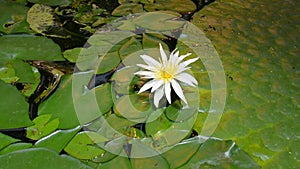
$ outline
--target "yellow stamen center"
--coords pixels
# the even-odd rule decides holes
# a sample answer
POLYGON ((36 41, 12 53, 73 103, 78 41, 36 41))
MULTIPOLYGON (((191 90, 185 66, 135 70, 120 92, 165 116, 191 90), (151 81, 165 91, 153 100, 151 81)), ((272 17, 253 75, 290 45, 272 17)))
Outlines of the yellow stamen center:
POLYGON ((174 78, 173 74, 165 70, 160 70, 158 74, 158 78, 161 79, 165 81, 169 81, 174 78))

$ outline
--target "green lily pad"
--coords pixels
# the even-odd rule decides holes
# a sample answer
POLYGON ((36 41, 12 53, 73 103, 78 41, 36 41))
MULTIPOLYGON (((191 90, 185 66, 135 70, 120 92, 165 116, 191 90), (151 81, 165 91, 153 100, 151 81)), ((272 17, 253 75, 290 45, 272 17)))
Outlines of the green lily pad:
POLYGON ((32 125, 32 123, 29 118, 28 111, 28 104, 25 100, 25 99, 17 89, 9 84, 3 83, 5 82, 0 81, 0 93, 2 93, 2 100, 0 103, 0 110, 1 114, 0 123, 0 129, 18 128, 22 127, 26 127, 32 125))
MULTIPOLYGON (((146 132, 147 135, 152 136, 160 130, 164 130, 169 128, 172 124, 172 122, 168 119, 166 117, 164 113, 162 113, 161 116, 160 116, 153 121, 149 122, 147 121, 145 128, 146 132)), ((152 113, 150 117, 154 114, 152 113)))
POLYGON ((110 88, 110 84, 105 84, 96 87, 90 90, 85 87, 89 82, 91 78, 93 72, 82 72, 71 75, 67 75, 63 76, 60 84, 56 92, 52 95, 39 106, 39 115, 48 114, 52 114, 52 119, 57 118, 60 120, 59 127, 61 129, 66 129, 73 128, 79 125, 80 123, 85 124, 99 117, 109 111, 112 105, 112 100, 110 88), (79 89, 75 89, 72 83, 78 83, 83 83, 81 84, 77 84, 79 89), (77 76, 76 78, 80 79, 80 81, 72 82, 75 78, 72 76, 77 76), (74 108, 74 104, 78 103, 81 107, 74 108), (91 102, 91 98, 95 98, 95 102, 91 102), (71 92, 74 91, 74 93, 71 92))
POLYGON ((32 78, 34 78, 32 83, 23 83, 24 87, 21 91, 22 94, 26 97, 30 97, 35 91, 41 80, 41 78, 39 77, 41 77, 40 73, 37 68, 36 68, 32 66, 31 67, 33 74, 34 77, 32 78))
POLYGON ((108 83, 101 85, 94 88, 98 105, 99 108, 102 113, 103 114, 104 114, 110 111, 110 110, 113 105, 112 93, 111 89, 111 85, 108 83))
POLYGON ((1 46, 0 49, 1 49, 0 54, 0 67, 11 69, 9 68, 13 67, 14 69, 15 76, 14 77, 12 70, 6 73, 10 73, 10 75, 6 75, 6 80, 16 80, 15 77, 16 76, 21 83, 31 83, 37 85, 39 79, 34 75, 38 72, 33 72, 32 67, 27 63, 23 61, 31 60, 62 61, 65 59, 61 56, 60 47, 51 40, 47 38, 43 37, 34 36, 28 35, 7 35, 0 37, 1 46))
POLYGON ((130 160, 128 158, 120 156, 117 156, 117 157, 107 162, 103 163, 100 165, 101 169, 103 168, 104 169, 113 169, 120 168, 125 169, 129 169, 133 168, 131 166, 130 160))
POLYGON ((11 169, 14 168, 26 168, 35 169, 46 168, 50 169, 67 168, 74 168, 79 169, 77 168, 86 169, 90 169, 92 168, 82 163, 77 159, 66 155, 59 155, 54 151, 48 149, 42 148, 28 148, 30 149, 25 149, 17 151, 2 155, 0 155, 0 163, 2 167, 11 169))
POLYGON ((99 156, 105 152, 106 151, 102 149, 98 147, 97 148, 97 144, 104 144, 104 142, 108 141, 108 139, 94 132, 84 131, 86 132, 81 132, 76 135, 69 143, 64 149, 66 152, 75 157, 81 159, 91 159, 97 156, 99 156))
POLYGON ((82 49, 83 48, 74 48, 72 49, 71 49, 64 51, 63 56, 69 61, 73 63, 77 63, 76 62, 78 58, 78 54, 79 55, 82 49))
MULTIPOLYGON (((110 116, 106 118, 106 120, 110 127, 118 132, 123 133, 125 133, 130 127, 136 125, 134 124, 138 124, 136 122, 132 121, 129 120, 115 115, 116 114, 114 114, 110 115, 110 116)), ((109 135, 113 136, 113 135, 118 133, 114 132, 112 134, 110 130, 109 129, 108 132, 104 135, 109 136, 109 135)))
POLYGON ((21 143, 17 143, 11 144, 0 151, 0 155, 2 154, 6 154, 12 152, 24 149, 27 149, 32 147, 32 144, 30 143, 25 143, 19 142, 21 143))
POLYGON ((179 168, 234 168, 260 168, 246 153, 238 148, 234 142, 230 141, 206 140, 201 146, 198 150, 186 164, 179 168))
POLYGON ((131 37, 130 40, 129 40, 124 44, 122 46, 119 51, 121 59, 123 60, 124 59, 129 55, 132 53, 142 50, 142 46, 140 42, 134 37, 131 37))
POLYGON ((143 12, 143 8, 142 4, 128 3, 124 3, 126 4, 122 4, 113 10, 112 15, 117 16, 126 16, 130 14, 139 13, 143 12))
POLYGON ((73 1, 67 0, 28 0, 29 2, 34 3, 47 5, 54 6, 67 6, 73 1))
POLYGON ((293 17, 298 8, 299 2, 291 3, 285 3, 280 6, 274 5, 280 1, 269 3, 265 1, 243 0, 238 2, 230 0, 223 4, 216 1, 194 15, 192 23, 198 26, 212 42, 219 54, 223 63, 224 69, 227 75, 227 97, 225 110, 217 129, 214 131, 214 136, 224 139, 230 140, 234 140, 239 147, 246 152, 263 168, 298 168, 299 164, 299 155, 293 151, 298 147, 294 143, 299 141, 299 88, 299 58, 297 53, 299 53, 299 48, 295 48, 298 44, 299 35, 298 31, 298 25, 292 24, 299 21, 293 17), (272 12, 280 9, 290 9, 281 11, 281 17, 276 19, 276 23, 272 18, 276 15, 272 12), (248 15, 250 10, 253 15, 248 15), (265 29, 267 24, 269 29, 265 29))
POLYGON ((15 75, 15 71, 13 67, 11 66, 13 65, 8 64, 10 65, 8 65, 5 67, 1 67, 0 70, 0 79, 6 83, 12 83, 17 81, 20 79, 15 75))
POLYGON ((97 71, 97 74, 100 74, 105 73, 117 67, 120 62, 120 59, 119 54, 116 50, 116 52, 107 53, 106 55, 100 57, 99 60, 100 63, 99 63, 97 71))
POLYGON ((169 167, 168 163, 165 159, 152 149, 149 148, 144 145, 138 140, 134 139, 133 142, 131 155, 133 158, 131 158, 131 160, 132 168, 151 169, 155 168, 164 169, 169 169, 169 167), (143 154, 147 155, 148 154, 152 154, 155 156, 147 157, 143 157, 143 154), (139 158, 134 158, 138 155, 139 158))
POLYGON ((148 96, 134 95, 124 95, 117 100, 114 107, 114 110, 116 114, 126 118, 127 119, 138 122, 143 122, 153 110, 152 111, 151 104, 146 100, 148 100, 148 96))
MULTIPOLYGON (((163 41, 152 35, 148 33, 144 33, 143 36, 142 42, 144 50, 146 48, 158 48, 160 42, 161 45, 162 43, 163 49, 168 49, 164 47, 168 46, 163 42, 163 41)), ((163 38, 167 38, 165 37, 163 36, 163 38)))
POLYGON ((118 24, 117 28, 120 30, 134 31, 136 28, 135 24, 130 20, 123 20, 125 21, 120 21, 116 23, 118 24))
POLYGON ((39 116, 33 120, 34 125, 26 128, 27 132, 26 137, 35 140, 37 140, 49 134, 55 130, 56 130, 59 124, 59 119, 57 118, 53 120, 50 121, 52 115, 48 114, 43 115, 39 116))
POLYGON ((145 9, 148 11, 166 10, 167 11, 175 11, 179 13, 185 13, 192 12, 196 11, 196 4, 191 0, 156 0, 154 4, 145 4, 145 9))
POLYGON ((134 34, 129 32, 121 31, 116 31, 112 32, 100 32, 95 34, 88 39, 88 42, 91 46, 87 48, 83 48, 80 53, 79 55, 76 63, 78 68, 83 71, 86 70, 98 70, 98 73, 103 73, 113 69, 114 68, 119 64, 120 60, 117 53, 121 46, 122 44, 127 42, 127 38, 133 36, 134 34))
POLYGON ((18 82, 23 83, 34 83, 34 79, 35 80, 33 72, 31 66, 27 63, 23 62, 22 60, 16 59, 11 63, 15 70, 15 72, 16 76, 20 79, 19 80, 18 82))
POLYGON ((137 3, 143 0, 118 0, 118 3, 120 4, 131 3, 129 2, 137 3))
POLYGON ((43 138, 38 140, 34 145, 36 147, 43 147, 54 150, 55 151, 58 153, 60 153, 64 148, 76 134, 81 128, 79 125, 78 127, 68 130, 58 130, 43 138))
POLYGON ((28 35, 7 35, 5 36, 1 36, 0 38, 1 46, 0 57, 1 59, 0 66, 4 66, 5 65, 10 61, 16 59, 25 60, 33 60, 56 61, 64 61, 64 58, 62 57, 60 47, 52 41, 52 40, 45 37, 36 36, 28 35))
POLYGON ((13 2, 5 1, 0 1, 0 11, 3 11, 1 12, 0 21, 0 32, 7 33, 30 33, 32 32, 30 29, 29 25, 26 21, 26 16, 28 9, 28 8, 24 6, 13 2))
POLYGON ((195 137, 195 138, 188 139, 183 141, 179 143, 175 146, 161 155, 169 162, 170 168, 177 168, 183 165, 191 159, 201 145, 201 140, 200 142, 199 138, 195 137))
POLYGON ((175 15, 159 12, 150 12, 139 16, 133 20, 134 23, 139 26, 146 29, 157 31, 166 31, 175 30, 181 28, 185 23, 185 21, 181 20, 179 20, 177 21, 173 19, 177 17, 175 15))
POLYGON ((12 143, 19 141, 18 139, 15 139, 2 133, 0 133, 0 141, 1 139, 0 146, 0 150, 1 150, 5 147, 12 143))
MULTIPOLYGON (((132 67, 128 66, 116 71, 111 79, 114 83, 112 85, 112 89, 118 94, 131 94, 133 93, 132 89, 133 89, 132 83, 133 83, 135 79, 134 78, 134 73, 138 71, 138 68, 136 67, 132 67)), ((127 66, 127 62, 123 64, 126 64, 127 66)))

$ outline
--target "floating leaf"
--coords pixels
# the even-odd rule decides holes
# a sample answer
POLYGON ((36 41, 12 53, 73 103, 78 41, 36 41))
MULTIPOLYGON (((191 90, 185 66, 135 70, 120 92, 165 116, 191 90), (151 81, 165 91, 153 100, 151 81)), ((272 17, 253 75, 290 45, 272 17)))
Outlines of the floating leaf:
POLYGON ((132 157, 131 160, 132 168, 143 169, 152 169, 156 168, 161 169, 169 169, 169 166, 167 161, 156 152, 154 150, 147 147, 141 143, 140 142, 139 140, 135 139, 133 139, 133 142, 131 156, 132 157), (150 157, 144 156, 143 156, 143 154, 145 155, 150 154, 154 155, 150 157), (140 157, 138 158, 133 158, 135 157, 140 157))
POLYGON ((39 116, 33 120, 34 126, 27 127, 27 132, 26 137, 35 140, 37 140, 49 134, 55 130, 56 130, 59 124, 59 119, 57 118, 53 120, 50 121, 51 116, 50 114, 47 114, 39 116))
POLYGON ((65 6, 69 5, 72 1, 68 0, 28 0, 29 2, 34 3, 47 5, 54 6, 65 6))
POLYGON ((48 30, 49 28, 55 24, 54 17, 54 13, 52 8, 46 5, 38 4, 34 4, 29 10, 27 14, 27 21, 30 25, 31 28, 38 33, 42 33, 48 30))
POLYGON ((0 70, 0 79, 6 83, 12 83, 17 81, 20 79, 15 75, 15 71, 14 68, 10 65, 5 66, 7 67, 1 67, 0 70))
POLYGON ((145 120, 149 114, 153 111, 151 107, 151 103, 150 105, 148 101, 148 96, 132 95, 124 95, 117 100, 115 104, 114 110, 116 114, 124 117, 127 119, 138 122, 141 122, 145 120))
POLYGON ((145 4, 145 9, 148 11, 166 10, 167 11, 175 11, 179 13, 183 13, 194 12, 196 9, 196 4, 191 0, 156 0, 154 4, 145 4))
POLYGON ((198 148, 200 147, 202 142, 201 141, 198 137, 193 137, 195 138, 188 139, 181 142, 176 145, 169 150, 163 153, 162 156, 169 162, 170 168, 177 168, 181 166, 190 160, 193 156, 196 151, 197 153, 198 148))
POLYGON ((130 40, 129 40, 124 44, 122 46, 119 51, 120 55, 120 56, 122 60, 132 53, 137 52, 141 50, 142 50, 142 46, 140 42, 134 37, 131 37, 130 40))
POLYGON ((100 74, 105 73, 117 67, 120 62, 120 59, 119 54, 116 50, 116 52, 112 52, 108 53, 105 55, 100 57, 99 60, 100 64, 98 66, 97 74, 100 74))
POLYGON ((174 15, 160 12, 150 12, 139 16, 133 20, 134 23, 139 26, 143 28, 155 31, 164 31, 175 30, 182 27, 185 23, 185 21, 181 20, 175 20, 173 19, 178 18, 174 15))
POLYGON ((30 143, 25 143, 19 142, 21 143, 17 143, 11 144, 0 151, 0 155, 2 154, 6 154, 12 152, 24 149, 31 148, 32 146, 32 144, 30 143))
POLYGON ((168 46, 163 42, 163 41, 159 39, 154 36, 149 35, 151 34, 145 33, 143 35, 142 44, 143 42, 143 46, 144 50, 146 48, 158 48, 159 44, 162 44, 163 48, 164 49, 168 49, 164 47, 168 46))
POLYGON ((82 127, 78 127, 80 126, 76 127, 76 128, 68 130, 58 130, 47 136, 37 141, 34 146, 37 147, 43 147, 54 150, 55 151, 58 153, 60 153, 63 149, 70 141, 82 127))
MULTIPOLYGON (((299 153, 294 153, 299 146, 295 146, 295 142, 299 142, 300 135, 299 130, 299 92, 300 87, 299 78, 299 48, 292 47, 298 45, 299 34, 297 25, 288 23, 294 23, 298 22, 293 13, 297 11, 299 3, 284 3, 279 7, 273 3, 269 3, 265 1, 236 1, 230 0, 223 4, 217 1, 204 8, 193 16, 193 23, 205 32, 205 37, 209 38, 211 42, 218 52, 226 73, 227 91, 226 106, 220 122, 213 136, 228 140, 235 140, 236 144, 243 150, 247 152, 262 168, 299 168, 299 153), (275 17, 273 12, 280 9, 290 9, 281 11, 281 15, 286 17, 277 18, 275 23, 271 18, 275 17), (267 25, 271 25, 271 29, 264 29, 267 25), (248 16, 250 10, 253 15, 248 16), (234 17, 228 18, 229 14, 234 17), (268 9, 263 7, 268 5, 268 9), (262 44, 257 46, 257 43, 262 44)), ((187 41, 191 41, 192 37, 186 35, 187 41)), ((203 55, 209 54, 203 50, 203 55)), ((204 43, 197 43, 204 46, 204 43)))
POLYGON ((97 156, 99 156, 105 152, 104 150, 97 146, 97 144, 99 144, 103 145, 105 141, 108 141, 108 139, 94 132, 84 131, 86 132, 81 132, 76 135, 64 149, 66 152, 75 157, 81 159, 91 159, 97 156))
POLYGON ((1 139, 0 146, 0 150, 1 150, 5 147, 12 143, 19 141, 18 139, 15 139, 2 133, 0 133, 0 141, 1 139))
POLYGON ((39 115, 47 114, 51 114, 53 119, 55 118, 59 118, 60 123, 59 124, 59 128, 64 129, 73 128, 79 125, 79 121, 78 121, 76 113, 74 109, 72 94, 72 77, 68 75, 62 77, 60 84, 58 88, 54 94, 52 95, 45 101, 39 106, 39 112, 38 110, 39 115))
POLYGON ((0 81, 0 92, 2 96, 2 99, 0 103, 0 110, 1 114, 0 123, 0 129, 18 128, 22 127, 26 127, 32 125, 32 123, 29 118, 28 111, 28 104, 25 100, 25 98, 21 95, 17 89, 9 84, 3 83, 5 82, 0 81))
MULTIPOLYGON (((160 130, 164 130, 169 128, 172 124, 172 122, 166 118, 165 114, 163 112, 160 116, 153 121, 149 122, 147 121, 145 128, 146 130, 146 134, 150 136, 152 136, 160 130)), ((152 116, 154 112, 153 112, 150 117, 152 116)), ((161 113, 161 112, 157 111, 160 113, 161 113)))
POLYGON ((41 80, 41 78, 39 77, 41 77, 40 73, 37 68, 36 68, 32 66, 31 67, 33 74, 34 78, 33 83, 23 83, 24 87, 21 92, 25 97, 30 97, 35 91, 41 80))
POLYGON ((71 75, 67 75, 63 76, 60 84, 56 92, 52 95, 39 106, 39 115, 48 114, 52 114, 52 119, 59 118, 60 122, 59 127, 61 129, 66 129, 73 128, 79 125, 80 123, 85 124, 99 117, 107 112, 111 108, 112 104, 112 100, 110 90, 110 84, 105 84, 89 90, 86 86, 89 82, 91 78, 93 72, 89 71, 91 72, 77 73, 71 75), (79 86, 77 91, 72 84, 78 82, 79 86), (76 111, 73 104, 80 104, 80 109, 77 105, 76 111), (75 76, 80 80, 75 82, 73 82, 75 76), (95 102, 91 101, 94 97, 95 102), (84 83, 81 86, 80 83, 84 83), (74 93, 71 92, 74 91, 74 93))
POLYGON ((27 63, 23 62, 22 60, 16 59, 15 60, 14 59, 12 63, 11 61, 12 66, 14 67, 16 76, 20 79, 19 80, 18 82, 23 83, 34 83, 34 76, 31 66, 27 63))
POLYGON ((0 18, 0 32, 7 33, 30 33, 32 32, 30 29, 29 25, 26 21, 26 16, 28 9, 28 8, 24 6, 13 2, 5 1, 0 1, 0 9, 1 13, 0 18))
POLYGON ((186 164, 180 168, 184 169, 185 168, 206 168, 204 167, 213 168, 254 168, 260 168, 245 152, 241 150, 236 146, 234 142, 230 141, 206 140, 201 146, 198 150, 186 164))
POLYGON ((63 168, 84 169, 90 169, 92 168, 82 163, 77 159, 66 155, 59 155, 54 151, 48 149, 42 148, 28 148, 30 149, 25 149, 17 151, 2 155, 0 155, 0 163, 1 167, 12 169, 15 168, 23 168, 38 169, 42 168, 53 169, 63 168))
POLYGON ((132 168, 130 162, 130 160, 128 158, 120 156, 117 156, 117 157, 105 163, 103 163, 99 166, 101 166, 101 169, 114 169, 119 168, 126 169, 130 169, 132 168))
POLYGON ((79 55, 82 49, 83 48, 74 48, 72 49, 71 49, 64 51, 63 56, 69 61, 73 63, 77 63, 76 62, 78 58, 78 54, 79 55))
POLYGON ((101 85, 94 88, 98 105, 98 106, 100 110, 103 114, 107 113, 111 108, 113 105, 112 93, 111 89, 111 85, 108 83, 101 85))
POLYGON ((1 59, 0 66, 4 66, 9 61, 14 59, 27 60, 33 60, 56 61, 64 61, 64 58, 62 57, 60 47, 52 41, 52 40, 45 37, 38 36, 24 35, 7 35, 5 36, 1 36, 0 39, 1 44, 0 49, 0 57, 1 59))
POLYGON ((129 3, 123 4, 122 4, 113 10, 112 15, 117 16, 126 16, 130 14, 139 13, 143 12, 143 8, 142 4, 129 3))

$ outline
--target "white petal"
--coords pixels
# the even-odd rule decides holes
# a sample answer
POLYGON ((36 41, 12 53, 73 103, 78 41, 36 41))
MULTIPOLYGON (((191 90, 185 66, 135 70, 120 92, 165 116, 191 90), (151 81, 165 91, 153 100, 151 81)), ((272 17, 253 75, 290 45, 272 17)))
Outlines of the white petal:
POLYGON ((137 71, 139 72, 135 72, 134 75, 147 76, 154 76, 154 73, 150 71, 137 71))
POLYGON ((150 66, 142 64, 137 64, 137 66, 138 66, 145 69, 150 70, 152 71, 157 69, 157 68, 150 66))
POLYGON ((197 84, 198 86, 198 83, 196 79, 191 75, 187 73, 181 73, 177 75, 176 76, 175 78, 180 81, 185 83, 191 86, 196 87, 197 84))
POLYGON ((140 90, 139 90, 138 94, 143 92, 147 90, 153 86, 156 82, 156 80, 152 80, 144 84, 140 90))
POLYGON ((162 87, 160 88, 159 88, 155 91, 154 96, 154 104, 157 108, 159 104, 159 102, 163 96, 164 94, 164 88, 162 87))
POLYGON ((160 52, 162 60, 163 65, 166 65, 167 63, 167 57, 163 49, 161 44, 159 43, 160 48, 160 52))
POLYGON ((180 62, 181 61, 186 58, 186 57, 191 55, 193 53, 188 53, 184 55, 181 55, 179 58, 180 62))
POLYGON ((196 58, 190 59, 186 61, 181 63, 181 64, 185 64, 183 65, 187 66, 192 63, 198 60, 200 58, 198 57, 196 58))
POLYGON ((155 67, 159 67, 162 65, 160 63, 151 57, 147 55, 140 55, 140 56, 145 62, 146 63, 150 66, 155 67))
POLYGON ((176 73, 175 71, 175 75, 176 75, 182 72, 191 68, 192 67, 185 67, 185 65, 181 64, 177 67, 176 73))
POLYGON ((152 93, 154 91, 163 85, 164 81, 163 80, 160 80, 156 81, 156 82, 153 86, 151 90, 152 93))
MULTIPOLYGON (((174 57, 178 58, 179 54, 179 51, 177 51, 174 55, 174 57)), ((175 50, 176 50, 176 49, 175 48, 175 50)))
POLYGON ((165 94, 167 99, 170 104, 171 104, 171 87, 169 82, 167 81, 165 84, 165 94))
POLYGON ((176 94, 178 95, 181 100, 183 100, 187 105, 187 102, 184 95, 182 90, 181 87, 176 80, 172 80, 171 83, 172 86, 176 94))
POLYGON ((174 54, 173 54, 176 49, 171 53, 169 60, 169 66, 173 65, 171 66, 177 66, 177 64, 176 64, 178 61, 177 62, 179 53, 178 51, 174 54))

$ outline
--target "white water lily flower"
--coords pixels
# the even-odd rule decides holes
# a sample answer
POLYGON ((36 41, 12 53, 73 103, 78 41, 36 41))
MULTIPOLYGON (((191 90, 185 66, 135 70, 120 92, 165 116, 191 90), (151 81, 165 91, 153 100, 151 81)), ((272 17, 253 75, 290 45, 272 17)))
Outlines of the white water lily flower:
POLYGON ((171 102, 171 86, 179 97, 182 100, 187 104, 187 101, 183 93, 183 91, 179 83, 182 82, 190 86, 196 87, 198 84, 195 78, 191 74, 184 72, 191 68, 187 66, 200 58, 195 58, 183 61, 187 56, 191 55, 191 53, 179 56, 179 51, 173 50, 170 55, 168 59, 163 49, 161 44, 159 44, 161 57, 158 61, 147 55, 142 55, 140 56, 144 61, 147 65, 141 64, 136 65, 147 70, 143 71, 139 71, 134 74, 146 79, 153 79, 145 83, 141 88, 138 93, 141 93, 151 88, 151 93, 155 92, 154 93, 154 104, 157 108, 160 100, 165 96, 170 104, 171 102))

